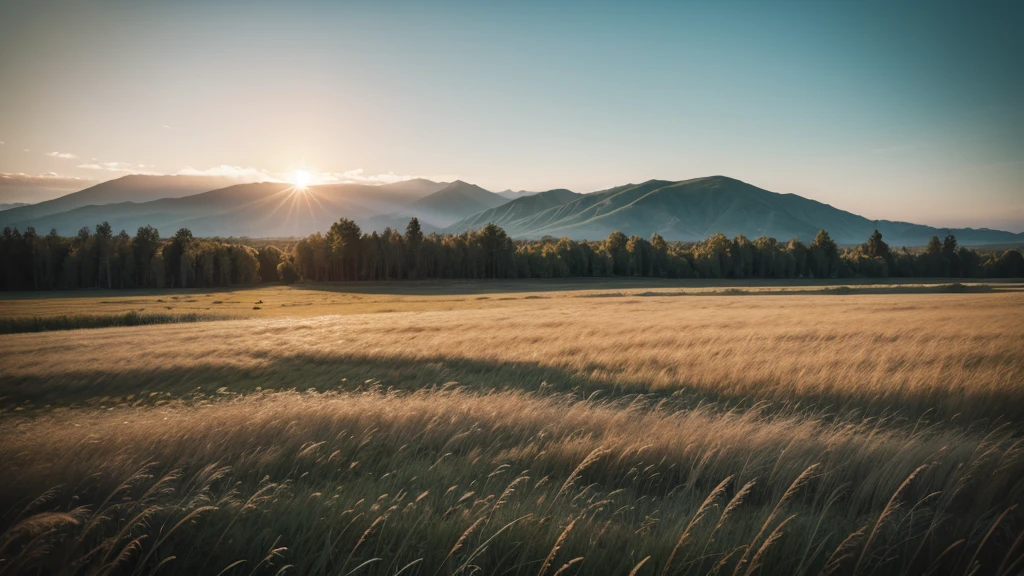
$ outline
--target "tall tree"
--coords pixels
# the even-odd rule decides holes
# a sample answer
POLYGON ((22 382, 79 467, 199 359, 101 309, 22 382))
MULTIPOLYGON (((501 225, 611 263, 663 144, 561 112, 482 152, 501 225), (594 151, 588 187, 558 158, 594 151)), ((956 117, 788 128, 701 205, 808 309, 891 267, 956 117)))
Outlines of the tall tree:
POLYGON ((96 227, 95 240, 99 270, 98 278, 105 282, 105 288, 112 288, 112 268, 113 246, 113 239, 112 226, 105 221, 96 227))
POLYGON ((160 247, 160 239, 158 230, 151 226, 139 227, 133 241, 133 249, 137 266, 137 278, 136 283, 140 286, 146 286, 151 284, 151 267, 153 259, 160 247))
POLYGON ((424 238, 418 218, 412 217, 408 223, 404 240, 407 253, 406 261, 408 269, 408 277, 413 278, 419 277, 418 271, 420 260, 420 252, 424 238))

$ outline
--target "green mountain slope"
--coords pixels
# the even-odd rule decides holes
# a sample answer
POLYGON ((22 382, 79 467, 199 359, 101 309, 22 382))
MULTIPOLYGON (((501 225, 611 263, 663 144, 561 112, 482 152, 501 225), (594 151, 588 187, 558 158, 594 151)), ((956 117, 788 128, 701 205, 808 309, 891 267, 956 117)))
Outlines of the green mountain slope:
POLYGON ((463 219, 448 227, 448 231, 459 233, 467 230, 478 229, 491 222, 507 229, 514 229, 520 227, 520 221, 550 208, 556 207, 581 197, 582 195, 563 189, 557 189, 526 196, 522 196, 507 203, 463 219))

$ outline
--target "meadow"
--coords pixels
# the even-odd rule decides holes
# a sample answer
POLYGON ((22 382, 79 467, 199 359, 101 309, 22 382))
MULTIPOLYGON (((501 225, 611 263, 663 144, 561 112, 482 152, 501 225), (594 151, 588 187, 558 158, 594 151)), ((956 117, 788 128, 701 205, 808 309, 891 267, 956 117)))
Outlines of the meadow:
POLYGON ((578 574, 1019 574, 1024 563, 1024 285, 1010 282, 979 285, 798 282, 728 283, 620 279, 611 281, 308 284, 214 291, 188 290, 3 294, 0 304, 0 345, 0 574, 526 574, 544 576, 578 574))

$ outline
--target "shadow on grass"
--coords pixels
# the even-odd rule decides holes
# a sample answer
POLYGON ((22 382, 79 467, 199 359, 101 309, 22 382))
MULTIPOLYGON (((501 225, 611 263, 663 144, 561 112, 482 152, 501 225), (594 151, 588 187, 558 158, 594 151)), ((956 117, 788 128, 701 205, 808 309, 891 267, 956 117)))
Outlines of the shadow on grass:
POLYGON ((1015 426, 1024 421, 1024 407, 1014 390, 988 390, 967 398, 948 398, 940 392, 925 396, 906 395, 864 396, 853 385, 849 389, 803 395, 767 390, 764 394, 742 396, 722 392, 709 386, 691 387, 682 382, 675 389, 652 389, 640 382, 615 380, 615 375, 597 376, 599 365, 572 371, 535 362, 502 362, 434 357, 408 358, 382 356, 301 355, 267 359, 257 366, 213 366, 200 364, 144 370, 69 370, 57 376, 0 377, 0 412, 31 412, 43 408, 81 406, 112 406, 120 404, 153 404, 168 399, 210 397, 276 390, 352 391, 370 389, 410 391, 433 387, 458 386, 474 391, 520 390, 543 393, 572 393, 582 398, 610 399, 644 396, 643 406, 663 401, 675 409, 709 405, 720 411, 743 410, 756 406, 761 413, 806 413, 825 420, 878 417, 892 424, 899 421, 915 426, 920 421, 943 421, 984 428, 1004 422, 1015 426))
POLYGON ((130 326, 211 321, 225 319, 229 317, 194 313, 180 314, 154 313, 142 313, 133 310, 127 312, 103 314, 76 314, 39 317, 40 316, 24 317, 0 318, 0 334, 8 334, 32 332, 130 326))
POLYGON ((757 280, 705 280, 649 278, 571 278, 563 279, 470 280, 440 280, 369 282, 300 283, 290 286, 297 290, 321 291, 359 294, 464 296, 527 293, 635 290, 663 290, 656 292, 627 293, 611 292, 580 295, 585 297, 701 295, 705 296, 736 295, 816 295, 839 294, 920 294, 943 293, 1008 292, 1024 292, 1024 284, 1019 280, 967 280, 963 283, 944 279, 886 279, 868 278, 835 280, 799 279, 757 280))
POLYGON ((667 290, 632 295, 654 296, 665 295, 814 295, 843 293, 854 294, 907 294, 961 292, 1024 292, 1024 279, 873 278, 821 279, 686 279, 607 277, 557 279, 467 280, 417 280, 330 282, 300 282, 286 286, 278 283, 212 288, 138 289, 88 289, 69 291, 0 291, 0 300, 42 300, 54 298, 129 298, 171 296, 190 297, 286 288, 291 290, 353 294, 408 296, 460 296, 612 290, 667 290))

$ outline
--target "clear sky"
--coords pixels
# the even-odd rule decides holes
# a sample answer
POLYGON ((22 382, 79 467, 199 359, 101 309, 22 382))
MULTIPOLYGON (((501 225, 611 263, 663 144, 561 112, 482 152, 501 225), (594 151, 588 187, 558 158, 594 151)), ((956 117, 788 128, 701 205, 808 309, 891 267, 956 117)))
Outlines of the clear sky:
POLYGON ((231 172, 280 178, 304 168, 320 180, 390 180, 407 176, 463 179, 493 190, 568 188, 583 192, 650 179, 682 179, 719 173, 775 191, 801 194, 865 216, 948 226, 982 226, 1024 231, 1024 12, 1023 3, 822 1, 790 2, 434 2, 209 2, 0 0, 0 173, 19 174, 20 181, 78 186, 83 180, 106 180, 129 172, 231 172))

